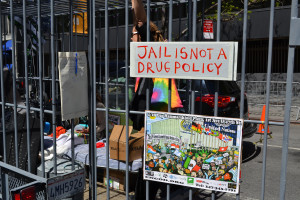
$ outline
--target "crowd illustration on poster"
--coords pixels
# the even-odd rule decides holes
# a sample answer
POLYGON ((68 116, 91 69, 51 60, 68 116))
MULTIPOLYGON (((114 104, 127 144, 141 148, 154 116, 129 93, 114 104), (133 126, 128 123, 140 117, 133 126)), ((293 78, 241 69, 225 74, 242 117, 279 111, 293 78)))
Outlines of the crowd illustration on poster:
POLYGON ((144 179, 200 188, 233 193, 237 193, 239 184, 240 160, 242 128, 243 123, 243 119, 213 117, 194 115, 161 112, 147 111, 145 117, 146 130, 144 160, 144 179))

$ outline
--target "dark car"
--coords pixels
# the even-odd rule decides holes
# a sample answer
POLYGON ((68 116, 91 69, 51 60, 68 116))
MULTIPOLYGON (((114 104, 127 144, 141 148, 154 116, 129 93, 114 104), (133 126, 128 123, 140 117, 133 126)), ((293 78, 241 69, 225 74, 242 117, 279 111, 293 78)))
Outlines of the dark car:
MULTIPOLYGON (((219 81, 218 106, 218 116, 223 117, 240 118, 240 97, 241 91, 239 87, 236 82, 232 81, 219 81)), ((216 86, 216 82, 208 80, 194 80, 195 90, 195 114, 211 116, 214 116, 214 109, 216 86)), ((246 123, 245 121, 243 128, 243 138, 251 137, 257 130, 257 125, 252 123, 246 123)), ((182 112, 186 112, 186 110, 190 111, 190 107, 186 100, 188 99, 185 91, 185 83, 181 82, 182 88, 179 92, 184 108, 179 111, 182 112)), ((249 114, 247 97, 245 93, 244 104, 244 119, 249 119, 249 114)))

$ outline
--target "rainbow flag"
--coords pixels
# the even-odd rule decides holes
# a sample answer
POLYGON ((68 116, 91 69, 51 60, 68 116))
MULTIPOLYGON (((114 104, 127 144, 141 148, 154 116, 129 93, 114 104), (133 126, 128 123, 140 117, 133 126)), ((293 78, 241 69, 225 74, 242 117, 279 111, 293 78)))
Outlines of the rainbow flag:
MULTIPOLYGON (((169 79, 165 78, 153 78, 154 87, 153 88, 153 92, 151 98, 151 103, 165 103, 167 106, 168 102, 168 95, 169 79)), ((172 79, 171 84, 172 82, 171 91, 171 108, 173 109, 177 108, 181 108, 183 107, 182 102, 178 93, 177 87, 176 86, 175 79, 172 79)), ((138 86, 140 79, 141 78, 137 78, 136 80, 135 89, 135 93, 137 90, 138 86)))

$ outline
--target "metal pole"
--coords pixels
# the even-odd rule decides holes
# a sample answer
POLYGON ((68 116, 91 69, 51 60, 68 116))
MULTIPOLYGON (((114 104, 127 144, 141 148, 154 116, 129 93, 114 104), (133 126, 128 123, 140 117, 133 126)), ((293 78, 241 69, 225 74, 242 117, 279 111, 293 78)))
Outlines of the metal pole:
MULTIPOLYGON (((172 39, 172 35, 173 21, 173 0, 170 0, 169 5, 169 18, 168 22, 169 20, 168 35, 168 39, 171 43, 172 39)), ((168 79, 168 112, 171 112, 171 101, 172 85, 172 79, 168 79)), ((170 200, 170 184, 167 184, 167 200, 170 200)))
POLYGON ((91 179, 90 188, 90 198, 93 199, 97 199, 97 177, 96 150, 96 100, 95 79, 94 81, 95 77, 96 74, 94 73, 95 69, 95 1, 90 1, 88 2, 89 18, 88 17, 89 25, 89 44, 88 46, 89 50, 88 52, 90 64, 90 88, 89 88, 91 92, 89 95, 90 99, 90 115, 89 120, 90 136, 91 134, 89 146, 90 158, 89 162, 90 164, 90 181, 91 179))
MULTIPOLYGON (((150 40, 150 0, 147 0, 147 12, 146 10, 147 18, 147 42, 151 41, 150 40)), ((146 110, 149 110, 150 106, 150 93, 149 88, 148 86, 150 85, 149 82, 150 81, 153 81, 148 79, 150 78, 147 78, 145 81, 147 82, 146 95, 146 110)), ((146 200, 149 200, 149 182, 150 181, 146 180, 146 200)))
MULTIPOLYGON (((92 18, 91 23, 92 27, 91 36, 91 45, 92 53, 91 51, 92 61, 92 68, 91 70, 93 74, 92 81, 92 96, 93 94, 92 103, 93 115, 91 120, 93 120, 93 125, 91 129, 91 133, 93 137, 93 141, 92 145, 93 155, 92 161, 93 165, 93 176, 94 174, 93 181, 93 188, 94 198, 97 199, 97 162, 96 155, 97 157, 96 144, 96 133, 97 135, 96 128, 96 104, 97 106, 96 99, 96 89, 95 85, 96 77, 96 39, 95 34, 96 30, 95 23, 95 0, 91 0, 91 16, 92 18)), ((108 124, 106 124, 106 127, 108 127, 108 124)), ((106 118, 106 122, 108 121, 106 118)))
POLYGON ((13 75, 12 73, 13 79, 13 94, 14 112, 14 134, 15 136, 14 141, 15 155, 16 167, 19 167, 19 157, 18 159, 19 152, 17 144, 18 144, 18 130, 17 123, 18 125, 17 118, 17 111, 16 92, 16 68, 15 61, 16 57, 15 52, 15 38, 14 23, 14 19, 13 0, 10 0, 10 21, 11 29, 12 47, 12 65, 13 75))
POLYGON ((51 0, 51 6, 50 4, 51 10, 51 65, 52 83, 52 113, 53 111, 52 118, 52 127, 54 142, 53 141, 54 149, 54 172, 56 176, 57 174, 57 167, 56 146, 56 97, 55 93, 56 89, 55 90, 56 85, 55 80, 55 63, 54 44, 55 40, 54 35, 54 0, 51 0))
MULTIPOLYGON (((118 84, 119 76, 118 72, 119 70, 119 47, 118 42, 119 44, 119 38, 118 40, 119 36, 118 34, 119 26, 119 15, 117 11, 116 16, 116 55, 117 59, 116 64, 116 75, 117 79, 116 80, 116 84, 118 84)), ((119 97, 118 92, 117 91, 116 96, 116 108, 120 107, 119 106, 118 96, 119 97)))
POLYGON ((23 36, 24 58, 25 76, 25 80, 26 98, 26 118, 27 136, 27 145, 28 163, 28 171, 31 172, 31 163, 30 144, 30 113, 29 94, 28 75, 28 68, 27 49, 27 32, 26 13, 26 0, 23 0, 23 36))
MULTIPOLYGON (((105 114, 106 120, 106 127, 108 127, 108 115, 109 109, 108 111, 109 101, 109 97, 108 90, 109 90, 108 86, 109 70, 108 72, 109 62, 109 23, 108 19, 109 15, 108 10, 108 0, 105 0, 105 53, 105 90, 106 116, 105 114)), ((107 166, 106 170, 107 180, 107 199, 110 199, 109 179, 109 142, 107 142, 106 145, 106 160, 107 166)), ((109 141, 109 135, 108 128, 106 128, 106 141, 109 141)))
POLYGON ((69 51, 72 51, 73 47, 73 43, 72 45, 73 41, 73 0, 70 0, 69 5, 69 9, 70 13, 69 18, 70 16, 69 33, 69 51))
POLYGON ((101 13, 99 13, 99 31, 98 36, 99 40, 98 38, 99 44, 99 84, 100 82, 99 87, 99 93, 102 94, 102 84, 101 86, 102 80, 102 66, 101 61, 102 63, 101 54, 101 13))
POLYGON ((126 122, 125 120, 126 126, 126 170, 125 174, 126 178, 126 199, 129 199, 129 141, 129 96, 129 83, 128 78, 129 80, 128 65, 128 43, 129 45, 128 37, 129 27, 128 29, 129 23, 129 11, 128 1, 125 1, 125 75, 126 79, 125 84, 126 85, 125 90, 125 107, 126 113, 125 111, 126 122))
MULTIPOLYGON (((247 29, 248 11, 248 0, 245 0, 244 3, 244 7, 243 24, 243 43, 242 48, 243 46, 242 53, 242 61, 241 78, 241 92, 240 109, 240 118, 243 118, 244 114, 244 102, 245 84, 245 76, 246 58, 246 51, 247 33, 247 29)), ((236 195, 236 199, 239 199, 240 197, 239 193, 236 195)), ((240 192, 239 190, 238 192, 240 192)))
MULTIPOLYGON (((70 0, 69 11, 70 9, 70 18, 69 35, 69 51, 72 52, 73 52, 73 19, 73 0, 70 0)), ((74 119, 71 119, 71 153, 72 161, 71 159, 72 165, 72 170, 76 169, 75 168, 75 164, 74 147, 74 119)), ((76 15, 75 18, 75 31, 77 31, 76 21, 76 15)), ((77 32, 76 33, 76 53, 77 51, 77 32)))
POLYGON ((64 30, 64 21, 65 17, 63 15, 62 18, 62 38, 61 42, 62 40, 61 45, 62 51, 65 51, 64 38, 65 31, 64 30))
MULTIPOLYGON (((283 134, 282 149, 282 156, 281 169, 280 190, 280 199, 283 200, 285 199, 286 185, 286 173, 287 169, 288 151, 289 138, 290 118, 291 105, 292 93, 292 89, 293 75, 295 56, 295 47, 293 43, 292 45, 290 40, 289 53, 287 74, 286 95, 285 109, 284 126, 283 134)), ((295 20, 296 17, 299 21, 298 14, 298 0, 294 0, 292 1, 291 10, 291 20, 295 20)), ((292 31, 296 31, 293 26, 290 26, 290 36, 292 32, 292 31)))
MULTIPOLYGON (((5 106, 4 89, 3 72, 3 62, 1 62, 0 63, 0 70, 1 92, 1 100, 2 104, 1 106, 2 112, 2 116, 5 116, 5 106)), ((2 136, 3 142, 2 140, 3 150, 3 160, 5 163, 7 162, 6 157, 6 136, 5 121, 5 117, 2 117, 2 136)), ((1 48, 0 49, 0 60, 2 61, 3 59, 2 36, 2 10, 1 6, 2 4, 0 2, 0 23, 1 21, 0 29, 0 33, 1 37, 0 44, 1 48)), ((5 18, 4 19, 5 21, 5 18)))
POLYGON ((273 0, 271 1, 270 16, 269 34, 269 38, 268 57, 267 78, 267 85, 266 92, 267 90, 266 101, 266 108, 265 121, 264 136, 263 155, 263 161, 262 180, 262 188, 261 199, 263 200, 265 195, 266 170, 267 152, 267 136, 269 121, 269 110, 270 92, 271 72, 272 57, 273 39, 273 35, 274 17, 274 13, 275 1, 273 0))
POLYGON ((41 22, 41 0, 38 0, 38 7, 37 5, 38 11, 38 54, 39 72, 39 84, 40 108, 40 125, 41 143, 41 157, 42 171, 43 177, 45 177, 45 173, 44 148, 44 130, 43 132, 44 126, 43 119, 44 115, 43 100, 43 76, 44 69, 43 71, 42 54, 42 36, 41 31, 42 33, 41 22))
MULTIPOLYGON (((221 0, 218 0, 217 13, 218 13, 217 20, 217 39, 216 39, 218 43, 220 40, 220 30, 221 14, 221 0)), ((218 116, 218 104, 219 88, 219 81, 217 81, 219 80, 215 81, 215 85, 216 89, 214 103, 214 116, 218 116)), ((212 196, 212 200, 216 199, 215 198, 215 191, 212 191, 211 198, 212 196)))
MULTIPOLYGON (((193 5, 192 22, 192 40, 194 43, 196 40, 196 31, 197 25, 196 21, 197 9, 197 0, 193 0, 193 5)), ((191 80, 191 90, 192 88, 191 97, 191 114, 194 114, 195 112, 195 81, 193 80, 191 80)), ((191 187, 189 190, 189 200, 192 200, 193 193, 193 189, 191 187)), ((190 31, 189 34, 191 33, 190 31)))

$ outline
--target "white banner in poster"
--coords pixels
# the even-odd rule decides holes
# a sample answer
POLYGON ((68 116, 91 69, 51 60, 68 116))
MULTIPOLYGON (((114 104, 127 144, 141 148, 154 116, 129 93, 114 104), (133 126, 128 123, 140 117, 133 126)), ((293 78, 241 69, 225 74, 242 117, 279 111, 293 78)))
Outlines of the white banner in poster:
POLYGON ((62 120, 67 120, 84 116, 88 115, 88 86, 87 65, 87 61, 85 52, 58 52, 59 64, 58 63, 59 75, 60 90, 61 100, 61 110, 62 120))
POLYGON ((145 122, 146 126, 145 131, 144 160, 144 179, 149 180, 174 184, 191 187, 218 191, 232 193, 238 193, 239 189, 240 160, 242 140, 242 133, 243 119, 214 117, 195 115, 149 111, 145 112, 145 122))
POLYGON ((237 58, 238 42, 131 42, 130 47, 130 76, 133 77, 167 78, 184 79, 195 79, 218 80, 227 80, 231 81, 236 80, 237 68, 237 58))

